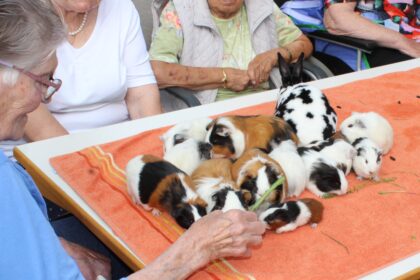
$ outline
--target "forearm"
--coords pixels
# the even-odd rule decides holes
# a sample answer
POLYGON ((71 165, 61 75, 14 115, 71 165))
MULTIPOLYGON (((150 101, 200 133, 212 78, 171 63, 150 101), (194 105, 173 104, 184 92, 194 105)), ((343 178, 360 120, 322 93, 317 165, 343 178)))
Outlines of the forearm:
POLYGON ((400 49, 400 45, 407 39, 399 33, 390 29, 388 29, 381 25, 375 23, 354 12, 354 9, 357 3, 340 3, 331 5, 326 11, 324 17, 324 24, 327 30, 332 34, 349 36, 356 38, 372 40, 378 43, 380 46, 400 49))
POLYGON ((31 142, 68 134, 67 130, 55 119, 44 104, 41 104, 37 109, 28 115, 28 121, 25 127, 25 139, 31 142))
POLYGON ((161 113, 160 96, 158 88, 156 84, 149 84, 133 88, 129 88, 125 99, 130 117, 130 119, 137 119, 143 117, 159 114, 161 113))
POLYGON ((159 88, 173 87, 173 86, 186 88, 196 90, 214 89, 215 88, 223 87, 223 81, 222 83, 223 75, 222 68, 191 67, 173 63, 168 63, 152 59, 151 64, 157 80, 159 88))
POLYGON ((207 263, 207 261, 202 258, 197 242, 190 238, 186 238, 185 234, 167 250, 150 264, 143 269, 133 274, 128 277, 129 280, 145 280, 180 279, 184 279, 207 263))
POLYGON ((289 60, 289 56, 291 55, 291 57, 290 61, 287 61, 288 63, 293 62, 295 62, 303 51, 305 59, 311 55, 313 50, 313 46, 310 40, 306 36, 302 34, 299 38, 292 42, 277 49, 277 52, 281 52, 279 53, 287 60, 289 60))

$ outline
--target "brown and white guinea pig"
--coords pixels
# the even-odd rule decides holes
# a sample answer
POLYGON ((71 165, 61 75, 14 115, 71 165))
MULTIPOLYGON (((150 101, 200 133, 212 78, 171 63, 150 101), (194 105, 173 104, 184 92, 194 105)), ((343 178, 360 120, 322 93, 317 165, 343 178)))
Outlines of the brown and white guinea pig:
POLYGON ((328 157, 336 162, 336 167, 340 168, 347 176, 351 170, 354 157, 356 156, 356 149, 350 144, 343 139, 339 139, 329 138, 330 139, 320 141, 316 141, 310 144, 303 147, 299 147, 298 149, 301 154, 305 150, 313 150, 318 152, 322 155, 328 157))
POLYGON ((184 228, 188 228, 196 221, 206 214, 206 203, 194 191, 193 183, 190 177, 172 164, 166 161, 152 155, 141 155, 135 157, 128 162, 126 168, 126 172, 128 192, 134 203, 142 206, 148 211, 153 211, 153 215, 159 215, 161 211, 166 210, 176 220, 178 224, 184 228))
MULTIPOLYGON (((241 157, 232 164, 232 176, 237 185, 242 189, 250 191, 253 196, 255 196, 255 201, 259 199, 281 176, 285 176, 284 172, 281 167, 276 161, 260 150, 256 149, 252 149, 246 151, 241 157)), ((265 202, 259 209, 263 209, 269 204, 284 202, 287 196, 288 188, 287 177, 282 185, 278 186, 268 197, 265 202)))
POLYGON ((357 138, 361 138, 366 137, 373 141, 382 151, 385 155, 390 150, 393 144, 393 129, 389 122, 382 116, 377 113, 373 112, 367 112, 361 113, 357 112, 353 112, 351 116, 350 116, 341 123, 340 128, 340 132, 349 143, 353 143, 357 138))
POLYGON ((282 141, 292 139, 296 144, 298 141, 297 137, 290 126, 283 120, 274 116, 262 115, 257 115, 253 116, 223 116, 216 119, 207 126, 208 130, 205 141, 213 145, 213 153, 214 157, 226 157, 236 159, 240 157, 244 151, 253 148, 258 148, 270 152, 273 145, 282 141))
POLYGON ((192 173, 202 162, 211 158, 212 150, 211 144, 200 141, 190 138, 181 143, 177 144, 171 148, 166 150, 164 155, 164 159, 170 162, 177 167, 189 175, 193 174, 192 173))
POLYGON ((318 224, 322 219, 324 206, 318 200, 308 198, 295 201, 289 201, 285 203, 271 205, 269 208, 259 215, 259 219, 266 224, 267 228, 273 230, 277 233, 281 233, 295 230, 298 227, 309 223, 312 224, 318 224))
POLYGON ((192 174, 192 179, 195 185, 195 189, 198 195, 207 202, 207 212, 218 210, 227 211, 233 209, 245 210, 252 201, 252 196, 250 192, 239 189, 236 184, 232 179, 231 172, 231 167, 232 163, 230 159, 212 159, 202 163, 192 174))
POLYGON ((356 150, 357 153, 353 160, 353 169, 358 177, 358 179, 372 179, 379 182, 379 175, 378 175, 382 162, 382 153, 381 149, 377 146, 375 142, 366 137, 364 138, 357 138, 352 144, 356 150))
POLYGON ((213 120, 210 118, 201 118, 190 121, 180 123, 175 125, 169 129, 163 134, 160 137, 160 138, 164 145, 164 154, 171 150, 174 146, 192 138, 199 142, 204 141, 207 132, 206 127, 213 120))
POLYGON ((307 180, 307 189, 314 193, 316 195, 320 197, 329 194, 343 195, 343 194, 347 193, 348 183, 343 171, 337 167, 337 163, 333 160, 323 155, 319 152, 312 150, 298 150, 304 162, 306 170, 307 180))
POLYGON ((287 179, 288 187, 288 197, 295 196, 299 196, 303 192, 305 188, 307 183, 306 170, 304 163, 300 155, 298 154, 296 144, 290 140, 286 140, 279 144, 279 146, 275 148, 270 152, 269 156, 278 162, 284 171, 287 179))

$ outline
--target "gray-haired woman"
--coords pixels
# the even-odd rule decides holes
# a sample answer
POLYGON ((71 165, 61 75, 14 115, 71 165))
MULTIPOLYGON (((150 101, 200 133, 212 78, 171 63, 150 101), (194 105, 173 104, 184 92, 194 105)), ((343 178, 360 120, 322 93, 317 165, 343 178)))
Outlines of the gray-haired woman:
MULTIPOLYGON (((49 224, 44 200, 35 184, 23 168, 8 159, 0 149, 0 238, 2 242, 0 248, 0 279, 94 279, 100 274, 109 279, 110 269, 108 261, 96 253, 58 238, 49 224)), ((57 64, 54 48, 66 37, 62 24, 48 0, 0 0, 0 140, 15 139, 22 137, 28 114, 37 108, 41 102, 48 102, 51 97, 61 86, 61 81, 53 78, 53 73, 57 64)), ((215 212, 203 218, 192 226, 180 239, 155 261, 142 270, 129 276, 130 279, 151 279, 184 278, 213 259, 225 256, 246 256, 250 254, 249 246, 261 243, 261 237, 266 227, 258 221, 254 213, 235 211, 225 213, 215 212)))

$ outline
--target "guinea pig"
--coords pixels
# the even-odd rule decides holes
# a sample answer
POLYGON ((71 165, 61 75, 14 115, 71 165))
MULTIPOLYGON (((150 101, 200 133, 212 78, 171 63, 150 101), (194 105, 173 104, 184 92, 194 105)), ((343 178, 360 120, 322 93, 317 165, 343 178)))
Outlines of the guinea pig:
POLYGON ((186 173, 186 174, 191 175, 192 173, 202 162, 211 158, 211 151, 212 147, 211 144, 200 141, 200 142, 192 138, 190 138, 181 143, 178 144, 169 149, 167 149, 164 155, 164 159, 177 167, 186 173))
POLYGON ((307 183, 307 188, 316 195, 321 197, 326 194, 331 194, 342 195, 346 193, 348 188, 348 183, 342 170, 336 167, 337 163, 329 158, 324 156, 319 152, 312 150, 304 150, 301 154, 303 160, 305 164, 306 171, 308 184, 307 183))
POLYGON ((185 141, 190 138, 194 139, 199 142, 204 141, 207 132, 206 128, 208 124, 213 120, 209 118, 202 118, 194 120, 177 124, 172 127, 159 137, 164 145, 164 151, 165 153, 169 151, 176 145, 185 141))
POLYGON ((274 115, 283 119, 287 122, 298 136, 301 146, 304 146, 314 141, 324 140, 329 138, 336 132, 337 116, 333 108, 331 107, 327 98, 321 90, 313 86, 305 84, 293 85, 294 83, 290 81, 302 71, 303 55, 298 59, 291 74, 288 64, 284 60, 281 55, 278 55, 279 70, 283 80, 283 85, 280 91, 280 95, 277 102, 274 115))
MULTIPOLYGON (((285 174, 280 165, 266 154, 258 149, 252 149, 247 151, 237 160, 232 165, 232 176, 237 185, 242 189, 249 190, 254 197, 257 201, 280 177, 285 176, 285 174)), ((271 193, 265 201, 271 204, 283 202, 287 196, 288 188, 287 177, 286 180, 271 193)), ((266 205, 266 202, 259 208, 263 209, 266 205)))
POLYGON ((382 163, 382 152, 380 148, 373 141, 368 138, 364 137, 365 138, 357 138, 352 144, 357 151, 357 153, 353 160, 353 169, 358 177, 360 179, 364 178, 368 179, 372 179, 376 181, 379 181, 378 173, 382 163))
POLYGON ((271 205, 269 208, 259 215, 259 220, 266 224, 267 228, 273 230, 277 233, 281 233, 295 230, 298 227, 309 223, 312 224, 318 224, 322 219, 324 206, 318 200, 308 198, 295 201, 289 201, 285 203, 271 205))
POLYGON ((250 192, 246 192, 239 189, 233 180, 231 174, 231 168, 232 162, 228 159, 212 159, 202 163, 193 173, 191 177, 194 183, 197 194, 207 202, 207 212, 218 210, 226 211, 232 209, 239 209, 243 210, 247 208, 252 201, 252 195, 250 192))
POLYGON ((275 160, 282 168, 284 172, 287 179, 288 187, 288 197, 293 196, 299 196, 303 191, 307 183, 306 172, 305 166, 303 161, 300 155, 298 154, 296 145, 292 140, 287 140, 280 143, 278 147, 274 148, 270 153, 269 156, 275 160))
POLYGON ((388 121, 383 117, 377 113, 373 112, 364 112, 366 113, 353 112, 350 116, 341 123, 340 128, 341 133, 344 137, 349 143, 353 143, 357 138, 361 138, 366 137, 375 142, 377 146, 381 149, 384 154, 388 153, 391 148, 393 144, 393 131, 392 127, 388 121))
POLYGON ((273 116, 260 115, 254 116, 227 116, 219 117, 209 124, 207 128, 206 142, 213 144, 213 157, 225 157, 235 159, 239 158, 246 149, 259 148, 267 151, 271 151, 273 145, 282 141, 290 139, 297 143, 298 140, 295 134, 288 124, 283 120, 273 116))
POLYGON ((178 224, 184 228, 188 228, 196 221, 206 214, 206 208, 207 204, 194 192, 192 179, 182 171, 170 163, 152 155, 141 155, 133 158, 126 164, 126 172, 128 192, 134 203, 142 206, 145 210, 150 211, 155 215, 159 215, 161 211, 166 210, 176 220, 178 224))
POLYGON ((298 149, 301 153, 304 150, 313 150, 321 153, 320 154, 333 160, 336 162, 336 167, 340 168, 347 176, 351 170, 352 166, 353 159, 356 155, 356 150, 353 146, 342 139, 335 139, 331 138, 326 140, 321 141, 317 141, 307 146, 303 147, 299 147, 298 149))

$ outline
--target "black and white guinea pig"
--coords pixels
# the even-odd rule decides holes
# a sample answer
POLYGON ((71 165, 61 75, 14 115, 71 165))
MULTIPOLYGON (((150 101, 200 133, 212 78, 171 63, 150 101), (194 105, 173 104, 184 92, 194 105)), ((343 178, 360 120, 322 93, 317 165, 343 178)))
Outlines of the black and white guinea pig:
POLYGON ((379 182, 379 175, 378 175, 382 162, 382 152, 380 148, 373 141, 368 138, 364 137, 365 138, 357 138, 352 144, 357 151, 357 153, 353 160, 353 169, 360 180, 363 178, 368 179, 372 179, 379 182))
POLYGON ((353 112, 350 116, 341 123, 340 127, 340 131, 343 136, 349 143, 353 143, 357 138, 361 138, 366 137, 373 141, 382 151, 385 155, 390 150, 393 144, 393 129, 389 122, 382 116, 375 112, 366 112, 362 113, 358 112, 353 112))
POLYGON ((228 159, 220 158, 222 159, 213 159, 203 162, 193 173, 191 177, 194 183, 197 194, 207 202, 207 212, 218 210, 226 211, 232 209, 237 209, 244 210, 249 206, 253 198, 251 192, 240 190, 232 179, 231 170, 232 162, 228 159))
MULTIPOLYGON (((280 177, 285 176, 284 172, 279 164, 265 153, 257 149, 252 149, 247 151, 237 160, 232 165, 232 176, 237 185, 242 189, 250 191, 253 196, 254 196, 257 201, 280 177)), ((269 195, 266 201, 270 204, 284 202, 287 196, 288 188, 287 177, 286 180, 269 195)), ((259 209, 263 209, 267 206, 265 202, 259 209)))
POLYGON ((297 135, 302 147, 314 141, 324 140, 329 138, 336 132, 337 116, 334 110, 330 105, 328 100, 321 90, 313 86, 305 84, 301 84, 290 86, 292 77, 299 76, 302 70, 303 54, 297 61, 291 73, 287 64, 284 60, 281 55, 278 55, 279 68, 283 81, 283 85, 280 91, 280 95, 277 102, 274 115, 283 119, 289 124, 297 135))
POLYGON ((225 157, 235 159, 239 158, 245 151, 254 148, 262 149, 267 151, 271 151, 273 145, 282 141, 290 139, 297 143, 298 140, 295 134, 288 124, 283 120, 273 116, 263 115, 257 115, 253 116, 227 116, 219 117, 209 124, 207 128, 206 142, 213 144, 213 157, 225 157))
POLYGON ((209 118, 202 118, 194 120, 177 124, 172 127, 159 137, 164 145, 164 151, 165 153, 169 151, 176 145, 185 141, 190 138, 194 139, 199 142, 204 141, 207 132, 206 128, 208 124, 213 120, 209 118))
POLYGON ((206 214, 206 203, 194 191, 193 183, 190 177, 182 171, 170 163, 152 155, 141 155, 135 157, 128 162, 126 166, 126 172, 128 192, 134 203, 142 206, 145 210, 150 211, 155 215, 159 215, 161 211, 166 210, 176 220, 179 225, 185 228, 189 228, 192 224, 206 214))
POLYGON ((331 138, 326 140, 314 142, 304 147, 299 147, 298 149, 301 154, 305 150, 313 150, 318 152, 322 155, 331 159, 336 162, 336 167, 340 168, 347 176, 351 170, 354 157, 356 156, 356 149, 349 143, 342 139, 335 139, 331 138))
POLYGON ((202 162, 211 158, 212 150, 211 144, 196 140, 191 137, 183 142, 176 145, 169 149, 167 149, 164 155, 164 159, 171 163, 186 173, 186 174, 191 175, 192 173, 202 162))
POLYGON ((292 140, 287 140, 282 142, 275 148, 269 153, 269 156, 275 160, 280 165, 284 172, 287 179, 288 187, 288 197, 293 196, 299 196, 304 190, 307 183, 306 171, 304 163, 300 155, 298 154, 296 145, 292 140))
POLYGON ((259 219, 266 224, 267 228, 273 230, 277 233, 281 233, 295 230, 298 227, 309 223, 312 224, 318 224, 322 219, 324 206, 320 202, 314 199, 308 199, 303 199, 296 201, 289 201, 285 203, 271 205, 269 208, 259 215, 259 219))
POLYGON ((307 188, 316 195, 320 197, 326 194, 331 194, 342 195, 346 193, 348 188, 348 183, 345 177, 344 173, 340 168, 336 167, 337 163, 334 161, 316 151, 312 150, 304 150, 301 154, 303 160, 305 164, 306 171, 308 184, 307 183, 307 188))

